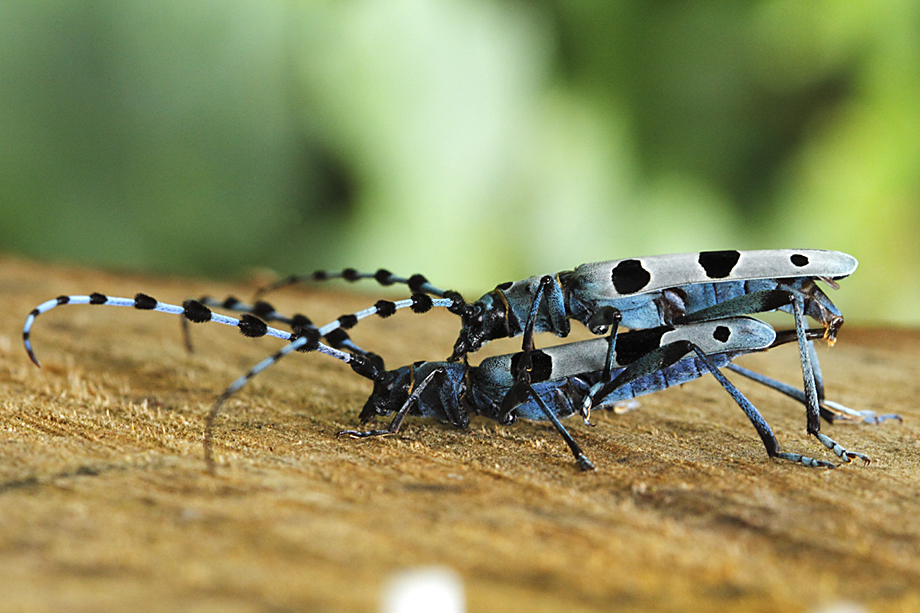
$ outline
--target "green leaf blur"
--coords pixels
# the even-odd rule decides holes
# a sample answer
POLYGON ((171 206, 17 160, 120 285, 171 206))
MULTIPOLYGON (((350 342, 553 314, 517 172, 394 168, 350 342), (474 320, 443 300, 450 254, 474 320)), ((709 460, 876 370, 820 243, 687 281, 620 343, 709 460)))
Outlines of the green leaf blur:
POLYGON ((571 268, 583 262, 683 251, 793 247, 839 249, 857 256, 861 267, 834 297, 850 321, 918 324, 920 311, 920 4, 906 1, 643 2, 432 0, 145 2, 29 0, 0 3, 0 251, 122 269, 230 277, 264 266, 284 274, 324 267, 388 268, 406 275, 421 271, 438 284, 478 294, 503 281, 571 268))

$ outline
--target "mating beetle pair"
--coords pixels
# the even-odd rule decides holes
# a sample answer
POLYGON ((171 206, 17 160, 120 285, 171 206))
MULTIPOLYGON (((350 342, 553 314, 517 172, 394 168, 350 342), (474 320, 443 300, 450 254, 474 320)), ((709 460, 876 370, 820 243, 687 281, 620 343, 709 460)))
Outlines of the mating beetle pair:
MULTIPOLYGON (((770 455, 812 466, 834 466, 805 456, 780 452, 774 435, 756 409, 718 370, 725 366, 799 399, 806 405, 808 431, 845 461, 866 456, 845 449, 820 431, 820 417, 880 420, 870 412, 855 412, 825 400, 812 340, 823 336, 833 341, 844 318, 814 281, 821 279, 831 284, 855 271, 856 259, 838 252, 773 250, 769 251, 686 254, 588 264, 571 271, 501 285, 475 302, 467 303, 458 293, 438 289, 417 275, 406 280, 381 270, 372 275, 350 271, 313 274, 313 278, 343 277, 351 280, 372 277, 385 286, 403 282, 416 292, 410 300, 382 302, 317 329, 291 317, 294 333, 271 328, 248 312, 238 319, 214 313, 199 301, 188 301, 181 307, 162 303, 140 294, 134 300, 99 295, 61 297, 38 306, 27 318, 23 336, 28 351, 33 356, 28 334, 36 316, 61 304, 108 304, 180 314, 192 322, 214 321, 239 327, 246 336, 272 335, 292 342, 229 386, 209 414, 205 442, 209 463, 212 425, 224 401, 257 374, 294 350, 317 350, 350 364, 357 373, 374 380, 374 391, 361 414, 361 420, 396 413, 388 429, 344 432, 356 437, 395 433, 407 414, 433 417, 460 427, 467 425, 471 411, 507 424, 517 417, 551 420, 584 470, 593 467, 559 420, 579 411, 587 422, 590 410, 712 373, 748 415, 770 455), (352 343, 343 330, 372 315, 387 316, 404 307, 422 313, 437 305, 461 316, 462 328, 449 361, 422 363, 386 372, 378 360, 352 343), (804 392, 729 364, 736 356, 763 349, 796 338, 803 370, 804 392), (610 332, 608 337, 539 351, 533 347, 533 332, 548 331, 565 337, 569 331, 568 319, 578 319, 596 333, 610 332), (524 335, 522 353, 485 359, 478 367, 468 367, 465 356, 493 338, 524 335), (777 309, 793 313, 796 329, 778 339, 771 326, 739 316, 777 309), (823 325, 817 332, 805 328, 806 314, 823 325), (618 324, 637 330, 617 335, 618 324), (335 347, 320 343, 323 337, 335 347)), ((285 320, 263 302, 249 307, 231 299, 219 304, 232 310, 253 310, 267 319, 285 320)))

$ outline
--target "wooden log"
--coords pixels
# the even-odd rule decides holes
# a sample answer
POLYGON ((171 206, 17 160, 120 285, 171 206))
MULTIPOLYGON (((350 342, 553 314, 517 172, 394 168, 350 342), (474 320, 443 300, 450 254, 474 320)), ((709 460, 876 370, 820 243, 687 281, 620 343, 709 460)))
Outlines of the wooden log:
MULTIPOLYGON (((641 399, 641 408, 621 416, 603 412, 590 430, 570 419, 570 429, 599 469, 580 473, 565 446, 548 423, 521 423, 505 428, 476 418, 467 432, 410 417, 399 436, 360 441, 335 438, 338 430, 354 427, 371 385, 343 365, 316 355, 294 355, 254 381, 229 403, 215 433, 218 474, 206 472, 201 449, 203 418, 217 395, 237 376, 281 345, 276 339, 247 339, 225 326, 195 326, 196 353, 185 353, 176 317, 127 309, 72 305, 40 316, 31 335, 44 368, 35 369, 20 346, 22 321, 34 306, 59 294, 100 292, 129 297, 140 291, 174 304, 201 295, 250 297, 255 285, 139 276, 43 265, 7 257, 0 259, 0 589, 9 610, 276 609, 377 610, 383 586, 397 571, 420 566, 445 566, 463 579, 469 610, 537 611, 674 610, 812 610, 842 600, 884 610, 920 608, 920 413, 917 409, 920 337, 918 331, 862 328, 848 321, 833 349, 819 349, 830 398, 855 408, 903 414, 903 423, 823 426, 844 445, 873 457, 870 467, 853 464, 833 470, 810 469, 768 459, 751 425, 730 398, 709 378, 641 399)), ((363 323, 353 331, 355 340, 384 355, 390 365, 445 357, 459 326, 451 315, 401 313, 388 320, 363 323)), ((834 460, 806 434, 802 406, 736 376, 731 376, 774 427, 783 449, 834 460)), ((384 293, 373 285, 362 295, 331 285, 281 292, 271 300, 281 311, 305 313, 319 323, 366 306, 384 293)), ((785 347, 738 362, 787 382, 801 381, 794 347, 785 347)), ((514 342, 496 346, 492 352, 514 350, 514 342)))

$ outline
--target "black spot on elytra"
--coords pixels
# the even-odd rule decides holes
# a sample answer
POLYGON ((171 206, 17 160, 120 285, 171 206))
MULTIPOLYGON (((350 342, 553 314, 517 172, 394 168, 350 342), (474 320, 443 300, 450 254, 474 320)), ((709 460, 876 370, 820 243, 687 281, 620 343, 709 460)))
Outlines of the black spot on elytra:
POLYGON ((620 365, 627 365, 661 346, 662 335, 674 329, 669 326, 661 326, 656 328, 644 330, 635 330, 619 335, 616 341, 616 362, 620 365))
POLYGON ((505 291, 509 289, 512 285, 513 283, 509 281, 510 282, 504 282, 497 285, 495 289, 496 289, 500 291, 505 291))
POLYGON ((798 267, 803 267, 808 265, 809 261, 808 257, 804 255, 800 254, 794 254, 789 258, 792 264, 798 267))
MULTIPOLYGON (((552 373, 552 358, 544 352, 540 350, 534 350, 531 354, 531 365, 530 378, 532 384, 549 380, 552 373)), ((511 368, 511 372, 515 372, 519 368, 518 364, 523 357, 524 353, 520 352, 512 356, 511 368)))
POLYGON ((632 259, 620 261, 612 270, 611 278, 616 291, 621 294, 628 294, 635 293, 647 286, 651 279, 650 273, 644 268, 639 260, 632 259))
POLYGON ((720 325, 721 326, 717 326, 713 333, 713 338, 723 343, 727 342, 731 335, 731 331, 728 327, 720 325))
POLYGON ((708 278, 724 278, 729 275, 737 263, 741 254, 737 251, 714 251, 712 252, 701 252, 698 259, 699 263, 703 268, 708 278))

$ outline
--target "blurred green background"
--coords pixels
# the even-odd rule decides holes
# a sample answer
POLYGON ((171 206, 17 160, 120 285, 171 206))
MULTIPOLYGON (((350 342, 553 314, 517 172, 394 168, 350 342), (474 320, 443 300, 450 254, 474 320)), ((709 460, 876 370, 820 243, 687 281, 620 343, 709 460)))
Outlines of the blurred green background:
POLYGON ((427 0, 124 2, 114 0, 54 1, 0 2, 0 252, 123 269, 230 277, 268 266, 283 274, 349 266, 425 274, 436 283, 479 295, 503 281, 571 268, 584 262, 681 251, 791 247, 840 249, 858 257, 861 268, 833 296, 851 321, 918 324, 920 312, 920 2, 889 0, 646 2, 427 0))

